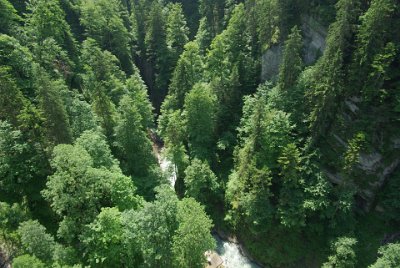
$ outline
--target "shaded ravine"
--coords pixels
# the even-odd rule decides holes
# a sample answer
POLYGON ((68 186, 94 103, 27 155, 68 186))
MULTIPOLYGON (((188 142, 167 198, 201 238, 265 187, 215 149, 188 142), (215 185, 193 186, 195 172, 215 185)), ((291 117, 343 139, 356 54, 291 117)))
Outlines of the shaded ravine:
MULTIPOLYGON (((217 243, 216 253, 223 259, 223 268, 262 268, 253 262, 247 257, 245 255, 240 244, 232 242, 227 239, 222 238, 221 236, 216 233, 213 236, 217 243)), ((174 188, 177 177, 176 172, 175 165, 163 155, 163 147, 157 143, 153 143, 153 149, 156 155, 159 164, 161 169, 167 176, 172 188, 174 188)))

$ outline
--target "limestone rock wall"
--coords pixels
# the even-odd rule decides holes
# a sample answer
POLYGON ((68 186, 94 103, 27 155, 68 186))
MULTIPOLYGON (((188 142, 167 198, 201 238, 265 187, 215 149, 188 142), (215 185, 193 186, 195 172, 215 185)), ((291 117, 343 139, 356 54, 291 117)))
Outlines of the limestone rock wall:
MULTIPOLYGON (((314 63, 322 54, 325 49, 326 45, 325 38, 326 40, 327 33, 326 29, 319 24, 316 20, 309 16, 303 16, 301 19, 302 23, 301 27, 303 36, 304 43, 304 47, 303 58, 306 65, 310 65, 314 63)), ((275 81, 278 74, 283 52, 283 43, 280 43, 269 48, 262 56, 261 63, 262 63, 261 78, 262 81, 270 80, 271 81, 275 81)))

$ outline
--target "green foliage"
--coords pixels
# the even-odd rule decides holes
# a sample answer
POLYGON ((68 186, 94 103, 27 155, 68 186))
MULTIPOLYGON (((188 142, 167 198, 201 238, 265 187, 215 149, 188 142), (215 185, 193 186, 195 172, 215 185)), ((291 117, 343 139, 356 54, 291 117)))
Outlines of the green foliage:
POLYGON ((179 57, 183 51, 185 44, 189 41, 188 37, 189 31, 188 27, 186 25, 186 20, 182 9, 182 5, 178 3, 169 5, 167 8, 168 10, 168 16, 166 22, 166 42, 169 50, 170 58, 170 63, 172 70, 175 65, 179 57))
POLYGON ((101 49, 98 44, 94 39, 88 38, 82 43, 82 55, 81 55, 84 65, 84 72, 82 76, 85 96, 92 99, 92 101, 96 101, 99 95, 105 95, 112 99, 115 105, 117 104, 124 93, 123 84, 126 75, 120 70, 118 60, 114 55, 107 51, 101 49))
POLYGON ((398 201, 400 196, 399 197, 400 191, 400 177, 398 173, 392 176, 392 177, 388 179, 387 185, 384 186, 383 191, 378 194, 379 198, 378 199, 383 206, 384 210, 384 214, 386 219, 390 219, 396 221, 400 220, 399 219, 400 205, 398 201))
POLYGON ((360 132, 355 135, 354 136, 349 142, 348 144, 348 148, 345 154, 344 161, 344 166, 343 168, 346 173, 350 173, 354 166, 355 165, 359 163, 360 152, 362 151, 365 146, 366 138, 364 133, 360 132))
POLYGON ((0 69, 0 101, 0 120, 7 120, 15 126, 18 124, 18 117, 21 111, 25 106, 27 101, 22 94, 17 85, 16 82, 9 73, 10 69, 6 67, 1 66, 0 69))
POLYGON ((182 109, 183 105, 185 96, 192 88, 196 83, 200 81, 202 77, 203 67, 203 62, 199 51, 199 47, 196 42, 191 42, 187 44, 186 43, 185 48, 178 61, 172 77, 169 89, 169 93, 174 99, 176 103, 176 108, 182 109))
MULTIPOLYGON (((42 191, 43 196, 48 200, 54 212, 63 218, 58 231, 58 235, 70 243, 75 242, 78 236, 82 231, 83 226, 90 223, 98 215, 100 207, 109 206, 116 206, 121 209, 134 208, 138 205, 139 201, 134 195, 135 189, 130 178, 126 177, 118 170, 108 170, 104 167, 98 168, 94 167, 94 161, 89 153, 82 147, 78 145, 60 145, 54 148, 53 157, 51 163, 55 173, 49 177, 46 185, 46 189, 42 191)), ((93 147, 89 148, 94 156, 100 151, 93 147)), ((107 151, 104 151, 105 155, 96 157, 103 160, 107 158, 107 151)))
POLYGON ((87 258, 91 266, 102 267, 118 266, 119 267, 126 265, 126 259, 124 255, 126 251, 123 244, 123 226, 121 220, 121 212, 119 212, 117 208, 102 208, 100 214, 96 217, 92 223, 87 226, 87 229, 82 236, 81 241, 83 242, 87 258))
POLYGON ((29 96, 33 96, 34 92, 33 88, 34 74, 34 69, 35 65, 32 54, 27 47, 21 45, 18 40, 8 35, 0 34, 0 61, 1 65, 10 67, 9 73, 15 80, 18 86, 24 94, 29 96))
POLYGON ((283 180, 283 184, 279 196, 278 214, 280 217, 281 224, 287 227, 299 227, 305 225, 305 211, 303 205, 304 200, 303 185, 303 181, 300 168, 300 152, 294 144, 288 144, 284 149, 281 156, 279 157, 278 162, 282 168, 281 175, 283 180))
POLYGON ((378 252, 380 256, 377 260, 373 265, 369 266, 371 268, 395 267, 396 267, 400 265, 400 244, 396 243, 398 244, 389 244, 384 246, 380 248, 378 252))
POLYGON ((46 267, 44 263, 34 256, 28 255, 23 255, 16 257, 13 261, 12 266, 18 268, 44 268, 46 267))
POLYGON ((26 32, 27 36, 31 42, 36 42, 41 45, 47 38, 53 38, 57 44, 70 53, 70 56, 74 56, 76 52, 75 41, 70 30, 70 26, 65 19, 65 14, 60 5, 59 0, 30 0, 27 4, 27 9, 29 12, 27 16, 24 29, 26 32))
POLYGON ((212 206, 218 199, 219 186, 217 177, 210 168, 207 162, 204 162, 196 158, 191 162, 191 164, 185 169, 185 186, 186 190, 185 195, 189 197, 193 197, 195 199, 199 202, 206 206, 210 214, 212 206))
MULTIPOLYGON (((255 259, 270 267, 354 267, 371 265, 384 235, 397 231, 399 216, 398 136, 399 116, 399 6, 395 0, 309 0, 245 0, 110 0, 0 0, 0 202, 0 233, 1 259, 14 259, 13 267, 205 267, 204 252, 216 248, 210 232, 213 225, 205 211, 216 221, 216 229, 237 237, 255 259), (261 54, 272 47, 284 47, 277 79, 260 85, 261 54), (304 70, 303 57, 330 23, 325 50, 319 60, 304 70), (178 179, 174 190, 157 163, 155 155, 159 149, 178 179), (327 260, 328 240, 336 237, 327 260), (155 118, 161 141, 153 132, 155 118), (369 156, 377 156, 376 161, 369 161, 369 156)), ((398 267, 398 245, 384 246, 374 267, 398 267)), ((271 67, 269 62, 263 61, 263 67, 271 67)))
POLYGON ((217 100, 209 85, 204 83, 200 83, 195 85, 191 91, 185 97, 184 111, 186 118, 187 126, 186 124, 189 145, 192 158, 193 157, 197 157, 200 159, 212 159, 213 155, 215 138, 215 126, 216 120, 215 115, 217 111, 217 100))
POLYGON ((156 107, 160 107, 162 100, 166 94, 167 84, 170 78, 170 68, 168 65, 168 49, 166 39, 167 37, 165 20, 166 20, 165 14, 163 12, 161 4, 157 1, 152 1, 151 7, 146 24, 146 33, 144 41, 147 62, 152 65, 151 71, 152 75, 151 79, 152 89, 154 89, 153 102, 156 107))
POLYGON ((345 60, 349 55, 349 48, 351 40, 355 32, 355 24, 359 15, 359 6, 360 4, 358 0, 342 0, 337 3, 337 11, 336 20, 329 28, 327 40, 326 49, 323 55, 313 69, 313 74, 311 79, 312 86, 312 90, 307 93, 310 101, 311 112, 309 117, 310 129, 314 137, 325 134, 329 130, 330 122, 334 122, 338 107, 337 102, 344 92, 345 60))
POLYGON ((19 253, 21 245, 19 237, 16 231, 20 223, 28 219, 30 215, 27 213, 25 208, 20 205, 16 203, 10 205, 4 202, 0 202, 0 242, 2 251, 5 256, 3 257, 12 256, 19 253))
POLYGON ((65 89, 64 83, 60 80, 57 81, 51 80, 49 76, 42 70, 38 70, 36 74, 37 80, 34 82, 37 89, 37 97, 40 111, 41 111, 45 120, 45 129, 47 137, 49 143, 56 145, 62 143, 70 143, 72 139, 72 135, 65 106, 62 100, 60 92, 65 89))
POLYGON ((92 158, 93 162, 93 167, 98 168, 103 167, 110 170, 119 170, 118 163, 114 158, 112 154, 108 144, 107 144, 105 136, 98 132, 94 131, 86 131, 75 141, 75 145, 80 146, 86 150, 92 158))
POLYGON ((365 14, 360 17, 361 24, 357 34, 357 48, 354 54, 354 59, 352 69, 353 81, 356 85, 355 89, 361 92, 366 100, 373 101, 381 94, 379 91, 383 83, 388 77, 387 73, 390 65, 394 60, 397 48, 389 40, 390 36, 393 32, 392 27, 396 13, 396 6, 395 1, 389 0, 383 1, 371 1, 370 7, 365 14))
POLYGON ((84 100, 82 95, 75 91, 65 90, 61 92, 63 96, 63 101, 65 104, 66 110, 68 117, 72 134, 73 139, 78 138, 83 132, 96 129, 97 127, 95 116, 93 112, 90 104, 84 100))
POLYGON ((218 120, 218 132, 222 135, 228 136, 233 134, 240 118, 240 111, 242 104, 242 96, 253 92, 258 81, 257 66, 257 61, 252 58, 252 52, 250 48, 251 37, 247 30, 245 9, 243 4, 239 4, 235 8, 229 21, 228 27, 212 41, 211 47, 207 56, 207 61, 205 65, 205 77, 210 81, 211 86, 217 97, 219 103, 218 120))
POLYGON ((356 256, 354 251, 354 247, 358 241, 354 238, 348 237, 341 237, 332 243, 331 248, 333 254, 328 257, 328 262, 324 263, 322 267, 324 268, 339 267, 348 268, 355 267, 355 262, 356 256))
POLYGON ((126 11, 119 0, 113 0, 109 1, 105 0, 83 0, 80 7, 81 13, 80 21, 85 28, 88 36, 96 40, 102 48, 111 52, 119 59, 123 69, 130 75, 133 71, 130 50, 130 36, 122 18, 126 15, 126 11))
POLYGON ((39 44, 34 44, 32 49, 35 60, 45 69, 48 74, 55 78, 59 78, 67 80, 66 82, 72 83, 74 72, 75 66, 73 62, 69 58, 67 53, 53 38, 49 37, 39 44))
POLYGON ((137 106, 137 107, 142 119, 142 125, 144 129, 147 128, 152 127, 154 124, 153 107, 149 99, 147 88, 140 75, 138 70, 135 70, 135 73, 126 81, 125 85, 127 89, 129 95, 137 106))
POLYGON ((21 19, 17 13, 17 12, 12 4, 7 0, 0 0, 0 32, 2 33, 9 34, 14 30, 13 28, 17 26, 17 24, 21 19))
MULTIPOLYGON (((172 161, 176 167, 177 178, 183 178, 184 174, 183 174, 188 164, 188 160, 187 151, 184 145, 187 139, 186 134, 186 122, 181 110, 169 110, 164 112, 163 111, 163 115, 159 117, 159 122, 158 127, 160 134, 164 141, 166 149, 166 154, 172 161)), ((164 103, 164 104, 168 104, 168 96, 164 103)))
POLYGON ((158 189, 158 193, 154 202, 145 204, 143 208, 138 211, 130 211, 125 214, 125 224, 127 224, 127 233, 126 235, 131 253, 139 249, 139 253, 143 261, 144 267, 172 267, 172 252, 173 238, 178 225, 176 217, 178 206, 178 199, 172 189, 167 185, 158 189))
POLYGON ((207 31, 210 33, 212 38, 213 38, 222 31, 222 27, 224 16, 225 1, 223 0, 200 0, 199 3, 199 9, 201 17, 205 18, 205 23, 207 31))
POLYGON ((29 150, 28 144, 23 140, 21 131, 15 129, 8 123, 4 121, 0 121, 0 183, 1 189, 0 191, 9 195, 13 196, 13 198, 18 200, 23 194, 27 184, 29 183, 32 178, 32 167, 30 162, 28 150, 29 150))
POLYGON ((296 82, 301 72, 303 63, 302 60, 302 49, 303 45, 300 30, 295 26, 291 31, 287 41, 285 43, 285 49, 284 49, 282 62, 280 66, 279 76, 278 80, 279 88, 284 91, 291 90, 296 84, 296 82))
POLYGON ((51 235, 46 232, 46 228, 37 221, 30 220, 20 224, 18 230, 21 240, 22 246, 27 253, 38 258, 42 261, 46 263, 51 262, 55 245, 54 239, 51 235))
POLYGON ((109 142, 113 142, 114 128, 116 124, 117 116, 116 106, 119 102, 123 95, 127 93, 124 87, 125 76, 118 66, 118 61, 116 57, 109 52, 101 50, 93 39, 89 38, 83 42, 82 57, 84 64, 84 73, 82 74, 83 82, 83 91, 85 96, 91 100, 92 107, 93 111, 97 116, 98 121, 109 142))
POLYGON ((151 166, 156 163, 152 150, 151 142, 147 136, 146 130, 143 126, 142 119, 137 103, 133 101, 130 97, 126 95, 121 100, 119 107, 120 116, 115 129, 115 136, 116 140, 115 144, 118 149, 119 157, 122 166, 122 170, 133 177, 139 189, 139 192, 149 198, 153 195, 153 189, 158 183, 157 178, 152 177, 150 172, 151 166))
POLYGON ((205 213, 203 207, 192 198, 185 198, 179 202, 176 216, 179 223, 179 226, 174 235, 172 249, 174 259, 173 262, 175 267, 186 267, 203 268, 206 262, 204 252, 215 249, 216 246, 214 238, 210 234, 211 229, 213 226, 212 222, 205 213))

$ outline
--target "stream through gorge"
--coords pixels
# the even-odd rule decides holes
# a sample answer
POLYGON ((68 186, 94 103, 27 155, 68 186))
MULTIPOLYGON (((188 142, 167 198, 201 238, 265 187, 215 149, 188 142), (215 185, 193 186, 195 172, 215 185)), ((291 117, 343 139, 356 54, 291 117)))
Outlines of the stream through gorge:
MULTIPOLYGON (((224 239, 216 234, 213 234, 214 237, 217 243, 216 251, 223 261, 223 268, 260 268, 262 267, 253 262, 242 253, 240 244, 234 243, 224 239)), ((163 172, 167 174, 170 185, 174 188, 177 177, 175 167, 172 162, 165 158, 162 153, 158 149, 157 155, 160 166, 163 172)))

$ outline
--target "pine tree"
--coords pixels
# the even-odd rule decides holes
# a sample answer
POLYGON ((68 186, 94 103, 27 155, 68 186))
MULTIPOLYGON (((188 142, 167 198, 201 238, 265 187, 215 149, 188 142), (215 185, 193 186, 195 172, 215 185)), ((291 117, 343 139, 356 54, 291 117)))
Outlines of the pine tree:
POLYGON ((366 13, 361 16, 361 25, 357 33, 356 42, 357 48, 355 52, 352 67, 352 92, 356 93, 361 92, 364 97, 367 101, 371 101, 379 99, 378 97, 379 91, 385 80, 389 79, 388 75, 388 70, 391 64, 395 60, 395 56, 398 49, 392 41, 393 31, 393 25, 396 25, 395 17, 399 12, 394 0, 386 0, 384 1, 372 1, 370 6, 366 13))
POLYGON ((215 116, 217 107, 216 98, 208 84, 200 83, 195 85, 191 91, 187 94, 185 98, 184 111, 186 116, 188 141, 190 150, 190 154, 192 157, 196 157, 202 160, 212 160, 214 156, 213 155, 215 144, 215 126, 216 120, 215 116))
POLYGON ((55 81, 51 80, 49 76, 42 70, 38 69, 36 75, 35 73, 36 79, 37 97, 40 109, 45 119, 45 129, 49 144, 56 145, 62 143, 70 143, 72 140, 72 135, 65 106, 61 97, 61 92, 66 87, 61 80, 55 81))
POLYGON ((175 109, 181 109, 183 106, 183 104, 186 93, 188 93, 196 83, 201 81, 203 69, 203 64, 201 56, 199 54, 199 47, 195 42, 191 42, 186 45, 184 51, 180 57, 172 77, 171 82, 169 88, 169 93, 176 103, 175 109))
POLYGON ((131 176, 138 188, 139 193, 145 196, 146 198, 151 199, 154 194, 154 189, 159 183, 159 178, 153 172, 154 165, 156 164, 156 160, 152 150, 152 145, 147 135, 147 129, 143 126, 140 112, 137 104, 127 95, 121 99, 119 107, 119 117, 115 127, 115 145, 118 151, 118 157, 121 162, 121 166, 124 173, 131 176))
POLYGON ((300 31, 296 26, 291 30, 291 33, 288 37, 288 39, 285 43, 285 48, 283 54, 283 58, 280 67, 278 82, 280 90, 287 91, 293 88, 296 84, 298 78, 302 70, 303 63, 302 60, 302 49, 303 45, 300 31))
POLYGON ((310 102, 311 110, 309 123, 310 130, 313 136, 317 137, 325 134, 334 121, 338 107, 339 100, 343 98, 346 71, 345 66, 346 58, 349 56, 350 42, 355 32, 355 27, 359 14, 359 6, 360 4, 358 0, 341 0, 336 4, 337 10, 336 21, 330 26, 327 41, 327 46, 323 55, 314 68, 312 80, 313 88, 308 94, 310 102))
POLYGON ((167 92, 167 84, 170 77, 170 73, 168 63, 168 52, 166 38, 165 16, 163 12, 162 7, 156 0, 152 4, 146 27, 145 45, 146 49, 146 57, 148 65, 146 67, 146 72, 150 72, 151 76, 147 81, 150 82, 150 94, 153 103, 157 111, 161 105, 161 103, 167 92))
POLYGON ((103 49, 112 52, 118 59, 123 70, 128 74, 132 74, 133 72, 132 60, 130 48, 131 40, 128 31, 123 21, 126 11, 119 0, 113 0, 109 1, 103 0, 86 0, 81 2, 81 22, 85 27, 88 37, 95 39, 103 49))
POLYGON ((27 10, 29 11, 24 28, 30 41, 38 43, 40 45, 48 38, 54 39, 56 43, 68 52, 70 57, 75 59, 77 56, 77 50, 74 37, 71 32, 70 27, 65 18, 65 14, 60 5, 59 0, 30 0, 27 4, 27 10))
POLYGON ((175 67, 179 57, 182 53, 185 45, 188 41, 189 30, 186 24, 186 20, 183 12, 181 4, 175 3, 177 4, 172 4, 167 7, 168 11, 168 16, 166 22, 166 41, 169 51, 169 58, 170 56, 169 64, 172 73, 175 67))

